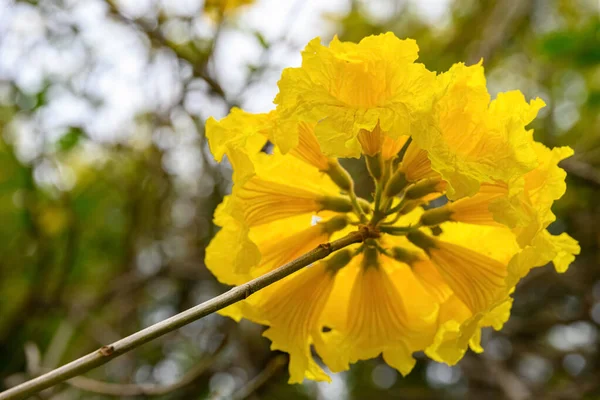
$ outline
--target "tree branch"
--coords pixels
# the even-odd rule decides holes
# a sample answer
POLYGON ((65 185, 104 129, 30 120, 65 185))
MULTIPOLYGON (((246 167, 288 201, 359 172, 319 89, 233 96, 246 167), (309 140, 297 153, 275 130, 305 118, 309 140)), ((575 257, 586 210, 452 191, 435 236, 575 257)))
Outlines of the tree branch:
POLYGON ((227 340, 223 340, 218 349, 206 359, 200 361, 196 366, 191 369, 179 380, 172 384, 164 386, 152 384, 122 384, 105 382, 79 376, 71 379, 67 381, 68 384, 81 390, 112 396, 124 397, 139 396, 160 396, 165 395, 183 388, 191 384, 206 372, 217 358, 225 347, 227 340))
POLYGON ((12 400, 23 399, 33 394, 91 370, 103 364, 152 340, 235 303, 245 299, 253 293, 264 288, 313 263, 324 258, 333 252, 355 243, 362 243, 365 239, 378 237, 379 233, 371 227, 362 226, 359 231, 353 232, 342 238, 329 243, 322 244, 313 250, 286 264, 264 275, 244 284, 237 286, 222 294, 203 303, 115 342, 63 366, 8 390, 0 393, 0 400, 12 400))

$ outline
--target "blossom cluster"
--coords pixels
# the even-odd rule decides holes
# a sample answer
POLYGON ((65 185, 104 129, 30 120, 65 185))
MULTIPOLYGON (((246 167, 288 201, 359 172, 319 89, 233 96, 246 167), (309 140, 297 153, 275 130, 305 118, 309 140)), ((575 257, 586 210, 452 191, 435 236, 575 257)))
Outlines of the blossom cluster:
POLYGON ((419 51, 416 42, 389 33, 365 38, 358 44, 334 40, 324 47, 318 38, 311 41, 302 53, 302 66, 283 70, 273 112, 255 115, 236 109, 220 121, 208 119, 206 131, 212 153, 219 162, 226 155, 233 168, 233 189, 216 211, 215 222, 221 228, 207 249, 206 265, 223 284, 240 285, 290 261, 324 243, 343 236, 363 225, 380 233, 379 237, 345 248, 225 309, 222 313, 237 320, 244 318, 269 327, 264 333, 275 349, 290 353, 290 382, 330 379, 314 356, 314 352, 332 372, 347 370, 352 363, 382 355, 385 362, 405 375, 415 366, 414 352, 423 351, 432 359, 452 365, 460 360, 468 348, 481 353, 481 328, 490 327, 500 330, 509 317, 515 285, 533 268, 553 262, 557 272, 564 272, 580 251, 577 242, 566 234, 551 235, 546 228, 556 219, 550 207, 565 191, 565 173, 557 163, 573 153, 567 146, 551 149, 533 140, 533 131, 525 129, 544 105, 541 99, 527 101, 519 90, 499 94, 493 101, 488 93, 482 65, 455 64, 447 72, 435 73, 415 61, 419 51), (373 202, 356 196, 353 179, 339 162, 339 158, 363 158, 374 183, 373 202), (264 150, 269 142, 273 151, 264 150))

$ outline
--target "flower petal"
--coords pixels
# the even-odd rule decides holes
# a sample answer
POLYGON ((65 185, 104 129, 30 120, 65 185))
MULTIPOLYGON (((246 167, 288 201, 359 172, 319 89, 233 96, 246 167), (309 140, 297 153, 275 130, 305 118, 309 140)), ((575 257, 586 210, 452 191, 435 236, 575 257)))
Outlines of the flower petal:
MULTIPOLYGON (((381 265, 368 267, 355 265, 362 262, 363 257, 357 257, 354 265, 355 277, 349 297, 345 314, 342 319, 331 320, 324 316, 323 323, 333 330, 324 334, 322 343, 315 342, 316 347, 323 360, 334 372, 348 369, 350 363, 375 357, 381 353, 387 363, 404 374, 409 373, 415 363, 412 353, 425 348, 432 340, 437 314, 437 305, 422 287, 407 266, 396 270, 393 279, 384 265, 395 262, 389 259, 380 259, 381 265)), ((347 286, 336 285, 331 298, 339 301, 337 296, 338 290, 347 291, 347 286)), ((337 309, 338 305, 332 305, 337 309)))
POLYGON ((534 118, 537 112, 545 104, 539 98, 527 103, 521 93, 517 91, 499 94, 496 100, 490 103, 481 64, 467 67, 463 64, 455 64, 449 71, 438 76, 438 83, 441 89, 435 108, 434 122, 415 133, 413 138, 418 146, 427 151, 433 169, 441 174, 444 180, 448 181, 448 198, 454 199, 475 194, 478 190, 481 183, 490 182, 495 180, 508 181, 524 174, 536 166, 536 158, 532 143, 531 132, 526 132, 524 127, 534 118))
POLYGON ((329 47, 322 46, 318 38, 311 41, 302 53, 303 60, 301 68, 289 68, 285 70, 279 83, 280 91, 275 100, 278 112, 286 122, 282 126, 286 129, 300 121, 316 124, 315 133, 325 154, 342 157, 359 157, 361 148, 358 142, 358 136, 361 130, 372 132, 378 123, 387 136, 394 140, 411 133, 411 126, 416 123, 416 115, 422 110, 431 106, 435 75, 420 64, 413 63, 417 56, 418 48, 413 40, 400 40, 391 33, 368 37, 357 44, 341 42, 335 37, 329 47))

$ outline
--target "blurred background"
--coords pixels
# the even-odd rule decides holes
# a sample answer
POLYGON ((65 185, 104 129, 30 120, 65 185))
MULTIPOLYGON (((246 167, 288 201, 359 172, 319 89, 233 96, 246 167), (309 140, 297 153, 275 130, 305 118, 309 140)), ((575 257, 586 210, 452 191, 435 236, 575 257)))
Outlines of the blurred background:
MULTIPOLYGON (((224 291, 203 265, 204 249, 215 232, 211 214, 230 188, 231 166, 214 164, 202 132, 208 116, 223 117, 233 105, 255 112, 270 111, 282 68, 300 65, 300 50, 315 35, 327 43, 335 33, 343 40, 358 41, 366 35, 389 31, 418 40, 422 61, 430 70, 443 71, 459 60, 474 64, 483 57, 490 93, 520 88, 528 98, 541 96, 547 104, 534 124, 536 138, 549 146, 572 145, 577 155, 561 164, 569 173, 567 194, 554 206, 558 219, 550 228, 553 233, 567 231, 582 244, 582 253, 565 276, 556 274, 551 266, 535 269, 517 288, 512 318, 501 332, 484 332, 484 355, 469 354, 454 368, 421 357, 414 371, 405 379, 379 359, 357 363, 349 372, 333 375, 333 383, 287 384, 286 355, 271 351, 260 326, 245 322, 238 324, 214 314, 127 354, 79 378, 39 394, 38 399, 108 399, 113 398, 204 399, 252 398, 257 399, 600 399, 600 267, 600 0, 512 0, 496 1, 452 0, 286 0, 60 0, 20 1, 0 0, 0 391, 161 320, 224 291)), ((364 185, 361 192, 368 197, 370 189, 364 185)))

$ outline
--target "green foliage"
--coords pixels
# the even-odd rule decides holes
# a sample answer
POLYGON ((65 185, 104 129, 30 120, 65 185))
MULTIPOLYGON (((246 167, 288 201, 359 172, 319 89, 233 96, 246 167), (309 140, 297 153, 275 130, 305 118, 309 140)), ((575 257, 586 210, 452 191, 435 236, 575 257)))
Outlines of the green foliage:
POLYGON ((70 127, 66 133, 62 136, 58 142, 58 151, 69 151, 79 143, 80 139, 84 136, 84 132, 81 128, 77 127, 70 127))
POLYGON ((542 39, 540 45, 540 50, 543 55, 553 62, 564 63, 571 63, 577 66, 584 67, 590 67, 600 63, 600 21, 596 20, 583 27, 574 27, 574 29, 552 32, 542 39))

